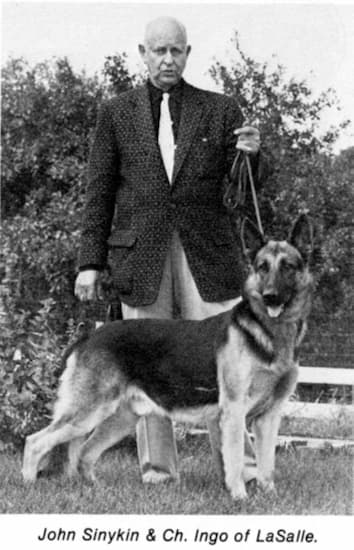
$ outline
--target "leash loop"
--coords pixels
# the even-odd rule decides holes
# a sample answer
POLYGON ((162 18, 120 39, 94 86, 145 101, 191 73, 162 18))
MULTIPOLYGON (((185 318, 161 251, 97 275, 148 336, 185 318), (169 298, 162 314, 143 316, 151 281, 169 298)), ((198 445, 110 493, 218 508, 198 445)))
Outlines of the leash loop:
POLYGON ((249 155, 238 150, 231 168, 229 177, 230 183, 225 192, 223 199, 224 206, 231 211, 240 208, 243 214, 246 195, 247 183, 250 187, 258 228, 263 237, 264 233, 258 202, 252 171, 249 155))

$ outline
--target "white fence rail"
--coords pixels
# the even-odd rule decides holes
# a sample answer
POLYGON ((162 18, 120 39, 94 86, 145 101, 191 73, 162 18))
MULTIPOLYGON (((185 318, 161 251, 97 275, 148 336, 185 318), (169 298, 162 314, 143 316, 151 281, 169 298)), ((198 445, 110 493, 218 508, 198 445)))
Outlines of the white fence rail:
MULTIPOLYGON (((295 400, 290 400, 286 405, 284 411, 284 417, 288 417, 291 419, 312 419, 316 422, 321 421, 325 423, 332 422, 345 423, 348 427, 352 427, 352 434, 350 439, 327 437, 312 437, 297 435, 279 435, 278 440, 278 445, 287 447, 292 446, 298 448, 304 447, 311 448, 322 448, 331 447, 336 448, 346 446, 354 447, 354 405, 335 403, 312 403, 295 400)), ((299 378, 298 383, 314 384, 343 385, 354 386, 354 369, 310 367, 304 366, 299 368, 299 378)), ((206 429, 191 429, 190 433, 206 433, 206 429)))
MULTIPOLYGON (((293 436, 278 436, 279 444, 287 446, 290 445, 318 448, 329 446, 333 447, 354 446, 354 406, 345 404, 335 403, 312 403, 290 400, 287 404, 284 411, 284 416, 294 419, 312 419, 315 421, 319 421, 343 423, 352 427, 352 434, 351 439, 331 438, 324 438, 293 436)), ((354 386, 354 369, 330 368, 310 367, 304 366, 299 368, 299 383, 311 384, 342 385, 354 386)))
MULTIPOLYGON (((354 369, 332 368, 302 366, 299 370, 299 383, 323 384, 340 385, 349 385, 354 386, 354 369)), ((354 357, 353 359, 353 368, 354 366, 354 357)))

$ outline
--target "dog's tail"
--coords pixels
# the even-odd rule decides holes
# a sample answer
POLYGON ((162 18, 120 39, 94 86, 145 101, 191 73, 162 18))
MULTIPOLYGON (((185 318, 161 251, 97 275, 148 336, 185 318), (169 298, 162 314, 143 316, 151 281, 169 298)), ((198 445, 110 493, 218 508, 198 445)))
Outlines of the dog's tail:
POLYGON ((89 338, 96 326, 92 323, 87 321, 85 322, 80 322, 75 332, 74 340, 66 349, 63 354, 61 361, 62 369, 62 373, 67 365, 67 361, 69 357, 75 350, 80 351, 83 346, 89 338))
POLYGON ((84 415, 93 419, 95 410, 102 408, 102 415, 111 407, 117 407, 124 381, 124 377, 116 365, 116 358, 112 352, 90 343, 91 331, 84 327, 77 339, 66 351, 63 357, 64 368, 61 377, 53 413, 53 423, 77 423, 84 415))
POLYGON ((80 340, 72 344, 66 351, 62 360, 63 362, 63 371, 60 377, 60 381, 56 401, 54 405, 53 416, 53 421, 57 422, 61 419, 68 420, 68 414, 70 417, 76 408, 74 396, 75 396, 74 385, 75 372, 77 368, 80 346, 86 341, 88 337, 85 338, 80 338, 80 340))
POLYGON ((74 406, 73 399, 73 392, 75 380, 75 372, 78 366, 78 360, 94 328, 93 324, 87 322, 78 324, 78 326, 75 333, 73 342, 67 347, 62 356, 61 361, 61 374, 57 397, 54 407, 53 416, 53 420, 56 421, 63 416, 68 416, 63 412, 66 411, 73 410, 74 406))

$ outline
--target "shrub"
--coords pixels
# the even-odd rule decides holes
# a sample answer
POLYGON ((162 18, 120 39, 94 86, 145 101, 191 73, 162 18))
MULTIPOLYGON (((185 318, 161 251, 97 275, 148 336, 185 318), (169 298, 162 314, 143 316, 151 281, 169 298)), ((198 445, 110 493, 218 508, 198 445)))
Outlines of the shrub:
MULTIPOLYGON (((21 442, 26 434, 39 428, 47 422, 60 368, 60 356, 78 320, 88 317, 102 318, 105 304, 81 306, 73 296, 81 217, 83 206, 89 144, 95 123, 98 104, 102 98, 133 86, 134 77, 129 77, 124 55, 107 58, 103 78, 88 78, 84 73, 75 74, 67 59, 57 59, 53 63, 45 62, 31 67, 22 59, 9 60, 2 72, 2 136, 3 160, 1 168, 2 184, 2 245, 0 255, 0 347, 1 351, 0 378, 0 410, 1 420, 0 439, 7 444, 21 442)), ((109 277, 105 277, 105 291, 111 293, 109 277)))

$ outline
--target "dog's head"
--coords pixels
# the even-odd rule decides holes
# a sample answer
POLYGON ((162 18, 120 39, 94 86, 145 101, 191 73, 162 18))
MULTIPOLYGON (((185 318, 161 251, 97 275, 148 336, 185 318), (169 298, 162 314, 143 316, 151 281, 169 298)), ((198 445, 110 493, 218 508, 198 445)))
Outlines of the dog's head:
POLYGON ((312 291, 312 278, 309 272, 308 266, 313 246, 313 233, 312 226, 307 216, 302 214, 293 225, 288 241, 265 240, 253 223, 246 219, 242 225, 241 236, 243 251, 250 266, 250 273, 245 285, 245 294, 260 311, 272 319, 304 313, 304 297, 309 303, 309 296, 312 291))

